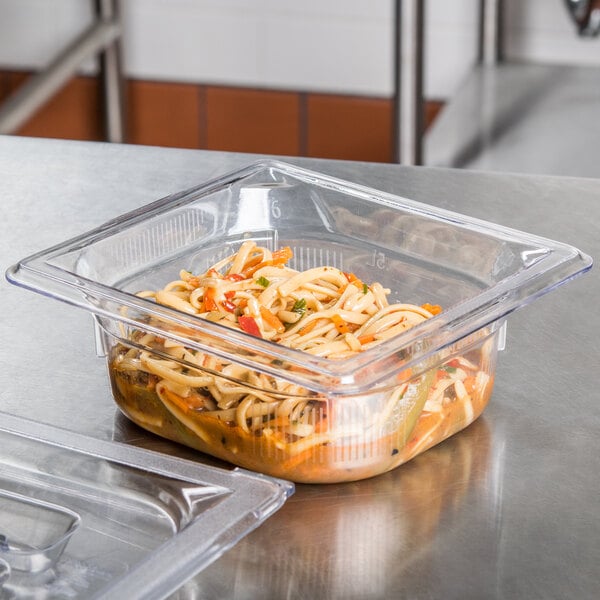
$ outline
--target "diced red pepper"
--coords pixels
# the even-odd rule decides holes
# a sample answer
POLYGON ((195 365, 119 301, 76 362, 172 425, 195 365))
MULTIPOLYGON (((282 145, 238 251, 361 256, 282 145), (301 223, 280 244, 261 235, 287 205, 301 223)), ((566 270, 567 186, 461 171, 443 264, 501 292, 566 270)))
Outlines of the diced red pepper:
POLYGON ((226 299, 221 303, 223 308, 227 311, 231 313, 235 312, 236 306, 234 303, 227 299, 226 299))
POLYGON ((231 313, 235 312, 236 306, 232 301, 236 294, 235 290, 231 290, 224 293, 225 300, 221 302, 222 307, 227 311, 231 313))
POLYGON ((238 317, 238 322, 242 330, 247 333, 254 336, 258 337, 262 337, 259 327, 255 319, 250 316, 243 315, 238 317))
POLYGON ((205 290, 204 297, 204 312, 218 311, 218 306, 216 300, 216 288, 209 287, 205 290))

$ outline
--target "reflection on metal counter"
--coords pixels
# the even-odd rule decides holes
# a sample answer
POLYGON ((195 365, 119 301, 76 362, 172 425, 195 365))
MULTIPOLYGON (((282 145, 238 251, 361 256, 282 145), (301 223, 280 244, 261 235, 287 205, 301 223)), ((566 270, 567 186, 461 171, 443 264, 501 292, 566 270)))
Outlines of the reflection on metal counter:
MULTIPOLYGON (((507 59, 510 49, 502 33, 502 0, 481 0, 480 46, 479 61, 454 95, 449 100, 425 135, 423 165, 507 172, 588 177, 600 177, 600 164, 596 157, 600 154, 600 121, 597 116, 600 109, 600 68, 591 66, 566 64, 540 64, 507 59)), ((565 0, 565 19, 572 19, 575 24, 573 37, 597 38, 600 31, 600 0, 565 0)), ((589 40, 591 53, 598 51, 598 40, 589 40)))
MULTIPOLYGON (((245 545, 234 562, 229 563, 226 555, 221 562, 221 568, 237 571, 236 582, 222 581, 221 572, 209 569, 204 572, 203 584, 223 597, 260 597, 260 590, 269 590, 273 598, 317 597, 326 589, 328 598, 394 598, 392 581, 414 576, 415 567, 424 581, 435 576, 436 563, 447 560, 435 543, 435 539, 446 531, 461 529, 465 500, 475 498, 492 506, 497 503, 497 470, 504 468, 491 453, 492 433, 484 416, 461 435, 450 439, 397 471, 357 484, 334 485, 324 487, 298 486, 295 496, 288 501, 284 517, 276 514, 271 521, 273 530, 258 530, 253 536, 253 543, 245 545), (278 535, 281 526, 285 532, 285 539, 278 535)), ((495 528, 477 543, 483 544, 494 553, 498 552, 500 530, 495 528)))
MULTIPOLYGON (((171 596, 170 600, 247 600, 251 598, 325 598, 332 600, 428 600, 432 598, 596 598, 599 587, 600 525, 597 506, 600 495, 600 424, 598 345, 600 278, 593 272, 511 316, 506 349, 496 371, 495 398, 480 421, 393 472, 357 483, 326 485, 300 485, 284 507, 171 596)), ((157 197, 249 162, 247 155, 0 136, 0 153, 4 158, 0 189, 0 253, 6 267, 26 255, 98 226, 124 211, 139 208, 150 194, 157 197)), ((209 460, 202 454, 150 434, 118 415, 107 380, 105 362, 95 356, 91 318, 84 312, 20 290, 0 280, 0 364, 0 405, 9 414, 30 418, 132 451, 154 449, 159 459, 190 468, 209 460)), ((294 163, 468 215, 581 246, 593 256, 600 256, 600 181, 590 178, 532 176, 293 158, 294 163)))
POLYGON ((518 64, 505 62, 493 67, 477 66, 471 73, 460 89, 440 114, 425 137, 425 164, 429 166, 449 167, 491 171, 583 177, 600 177, 600 162, 596 159, 600 153, 600 68, 583 66, 518 64))

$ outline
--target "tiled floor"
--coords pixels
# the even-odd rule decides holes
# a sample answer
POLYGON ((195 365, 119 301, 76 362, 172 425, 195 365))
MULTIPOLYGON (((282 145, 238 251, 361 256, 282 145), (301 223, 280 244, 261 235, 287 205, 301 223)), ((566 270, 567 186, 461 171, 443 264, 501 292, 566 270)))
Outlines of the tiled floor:
MULTIPOLYGON (((385 162, 393 161, 393 100, 388 98, 320 94, 298 91, 285 91, 165 82, 130 80, 127 84, 127 142, 139 144, 193 148, 385 162)), ((17 133, 22 135, 87 140, 103 140, 101 91, 95 78, 82 76, 72 80, 17 133)), ((0 71, 0 102, 26 78, 28 74, 0 71)), ((431 101, 426 104, 425 123, 431 124, 443 103, 431 101)))

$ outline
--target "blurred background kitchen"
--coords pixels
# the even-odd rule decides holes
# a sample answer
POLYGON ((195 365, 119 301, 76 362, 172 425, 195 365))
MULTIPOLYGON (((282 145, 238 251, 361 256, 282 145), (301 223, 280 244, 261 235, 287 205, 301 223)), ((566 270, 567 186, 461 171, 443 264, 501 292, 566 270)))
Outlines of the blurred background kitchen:
POLYGON ((0 0, 0 133, 20 135, 329 158, 592 177, 600 175, 600 1, 591 0, 224 0, 0 0))

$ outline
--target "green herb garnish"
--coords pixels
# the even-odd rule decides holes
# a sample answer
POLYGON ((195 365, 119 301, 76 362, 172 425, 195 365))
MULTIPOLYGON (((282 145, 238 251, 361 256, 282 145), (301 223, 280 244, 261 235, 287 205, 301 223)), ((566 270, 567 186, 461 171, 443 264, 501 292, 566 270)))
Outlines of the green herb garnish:
POLYGON ((363 283, 363 288, 362 286, 363 294, 365 294, 366 295, 369 289, 367 284, 365 283, 363 283))
POLYGON ((270 285, 270 281, 266 278, 264 276, 260 276, 256 281, 261 286, 266 288, 267 287, 270 285))
POLYGON ((291 310, 296 313, 297 313, 303 316, 306 311, 306 300, 303 298, 301 298, 296 300, 291 310))

